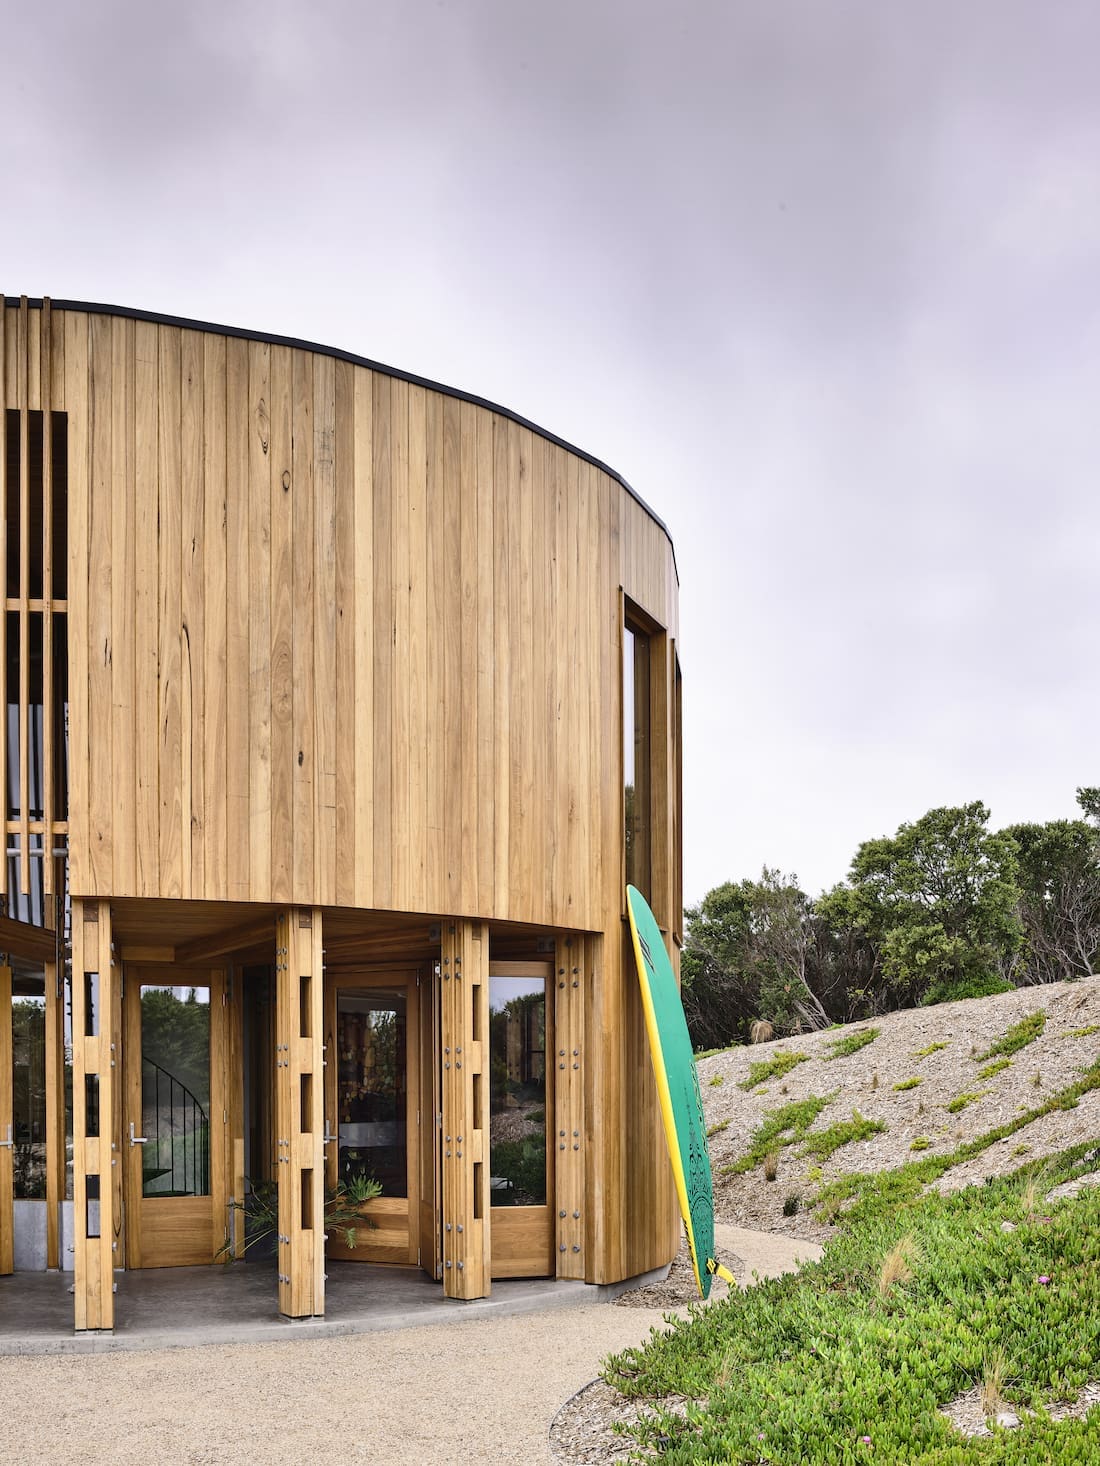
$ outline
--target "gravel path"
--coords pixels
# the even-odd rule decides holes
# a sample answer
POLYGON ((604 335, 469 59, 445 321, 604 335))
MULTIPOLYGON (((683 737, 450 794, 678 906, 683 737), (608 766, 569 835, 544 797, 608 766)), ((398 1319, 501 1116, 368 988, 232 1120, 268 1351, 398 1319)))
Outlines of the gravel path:
POLYGON ((562 1402, 596 1375, 604 1355, 644 1341, 651 1327, 663 1324, 660 1308, 622 1309, 603 1304, 492 1320, 325 1340, 71 1357, 0 1357, 0 1389, 7 1404, 0 1440, 0 1462, 8 1466, 226 1466, 230 1463, 297 1466, 326 1461, 383 1466, 448 1466, 474 1462, 542 1466, 548 1459, 547 1428, 562 1402))

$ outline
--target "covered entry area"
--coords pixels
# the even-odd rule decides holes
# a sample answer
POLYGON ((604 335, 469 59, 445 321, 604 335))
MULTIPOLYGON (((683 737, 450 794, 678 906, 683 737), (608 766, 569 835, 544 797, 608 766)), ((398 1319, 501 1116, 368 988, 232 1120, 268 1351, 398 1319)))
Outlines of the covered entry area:
POLYGON ((370 1175, 383 1193, 365 1206, 353 1249, 332 1229, 327 1238, 328 1270, 376 1265, 412 1270, 445 1299, 487 1298, 494 1278, 584 1278, 580 956, 585 938, 461 919, 430 919, 312 907, 235 907, 211 903, 74 900, 72 911, 72 1077, 75 1324, 79 1331, 114 1329, 116 1301, 131 1291, 115 1270, 191 1269, 223 1257, 240 1258, 248 1242, 246 1196, 264 1186, 271 1198, 276 1310, 288 1319, 326 1314, 326 1195, 370 1175))

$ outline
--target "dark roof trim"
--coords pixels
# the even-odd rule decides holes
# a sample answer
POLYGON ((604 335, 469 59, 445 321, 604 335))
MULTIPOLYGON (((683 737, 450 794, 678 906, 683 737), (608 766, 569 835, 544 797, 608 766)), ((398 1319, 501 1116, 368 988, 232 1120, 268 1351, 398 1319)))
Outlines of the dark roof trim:
MULTIPOLYGON (((668 539, 675 559, 675 549, 667 526, 625 479, 606 463, 504 406, 475 395, 340 349, 300 339, 168 315, 163 313, 125 308, 113 305, 50 298, 51 308, 125 318, 305 350, 357 365, 474 405, 501 415, 588 462, 615 480, 662 530, 668 539)), ((28 298, 28 307, 40 310, 43 303, 42 298, 28 298)), ((5 305, 16 308, 21 297, 4 296, 5 305)))

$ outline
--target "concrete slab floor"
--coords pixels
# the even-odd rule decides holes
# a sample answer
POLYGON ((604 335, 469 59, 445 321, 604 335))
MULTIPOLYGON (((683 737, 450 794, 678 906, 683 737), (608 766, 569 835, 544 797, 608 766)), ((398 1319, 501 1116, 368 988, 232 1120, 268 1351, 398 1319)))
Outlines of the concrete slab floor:
POLYGON ((419 1269, 334 1261, 328 1264, 325 1317, 290 1321, 277 1313, 277 1284, 273 1265, 260 1263, 118 1272, 116 1276, 116 1326, 113 1333, 74 1333, 72 1273, 17 1273, 0 1279, 0 1355, 54 1353, 72 1354, 238 1342, 279 1341, 398 1329, 419 1324, 458 1322, 607 1301, 639 1280, 608 1288, 552 1279, 494 1280, 490 1298, 465 1302, 443 1298, 442 1287, 419 1269))

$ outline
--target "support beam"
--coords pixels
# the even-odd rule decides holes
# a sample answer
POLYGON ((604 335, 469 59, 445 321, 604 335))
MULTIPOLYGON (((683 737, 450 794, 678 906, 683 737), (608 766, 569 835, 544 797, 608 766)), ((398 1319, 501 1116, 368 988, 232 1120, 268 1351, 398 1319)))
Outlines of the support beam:
POLYGON ((594 949, 600 939, 574 936, 557 939, 553 991, 553 1060, 554 1127, 552 1147, 554 1190, 556 1272, 560 1278, 581 1279, 585 1277, 586 1180, 584 1003, 587 984, 586 949, 590 944, 594 949))
POLYGON ((489 945, 487 924, 462 919, 443 923, 441 960, 442 1100, 443 1284, 446 1297, 469 1299, 489 1296, 491 1271, 489 1187, 489 1077, 488 1073, 489 1007, 489 945))
POLYGON ((116 1136, 121 1096, 118 1069, 121 986, 112 953, 110 904, 105 901, 74 898, 72 905, 72 1016, 74 1149, 73 1154, 75 1328, 79 1331, 114 1329, 113 1275, 121 1233, 121 1178, 116 1136))
POLYGON ((276 917, 276 1103, 277 1137, 279 1311, 287 1317, 298 1318, 324 1314, 323 995, 322 913, 319 908, 286 908, 276 917))

